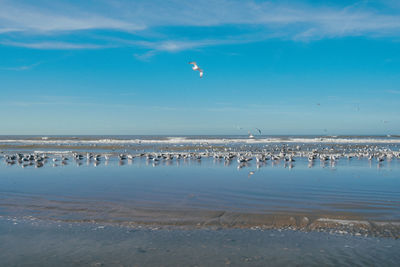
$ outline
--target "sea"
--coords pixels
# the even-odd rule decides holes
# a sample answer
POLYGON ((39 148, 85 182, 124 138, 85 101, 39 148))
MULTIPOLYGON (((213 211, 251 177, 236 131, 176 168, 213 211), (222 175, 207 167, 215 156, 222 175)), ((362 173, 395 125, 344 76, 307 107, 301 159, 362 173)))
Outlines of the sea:
POLYGON ((222 266, 352 265, 395 266, 400 260, 400 136, 273 136, 255 135, 252 139, 247 136, 0 136, 0 266, 222 266), (266 160, 259 161, 260 154, 266 156, 266 160), (310 155, 316 155, 315 159, 309 160, 310 155))

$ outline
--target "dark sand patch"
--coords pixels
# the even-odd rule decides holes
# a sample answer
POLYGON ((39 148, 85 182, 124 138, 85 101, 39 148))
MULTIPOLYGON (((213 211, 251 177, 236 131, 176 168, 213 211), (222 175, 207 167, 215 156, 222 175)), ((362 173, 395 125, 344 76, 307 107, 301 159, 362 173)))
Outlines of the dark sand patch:
POLYGON ((243 229, 222 229, 218 230, 202 229, 187 230, 179 229, 160 229, 153 227, 126 227, 87 223, 67 223, 32 220, 0 219, 0 240, 1 264, 5 266, 369 266, 396 266, 400 260, 399 250, 400 246, 399 240, 328 233, 284 230, 243 229))
POLYGON ((289 229, 307 231, 330 231, 348 234, 400 238, 400 221, 377 221, 369 220, 365 215, 356 213, 333 211, 329 212, 322 210, 313 210, 298 212, 294 210, 277 211, 273 210, 262 212, 239 212, 230 210, 190 209, 186 207, 167 206, 160 203, 132 203, 101 201, 94 201, 82 199, 49 200, 41 197, 18 196, 3 196, 0 200, 0 210, 6 217, 25 218, 33 218, 43 220, 76 223, 96 223, 134 227, 140 226, 173 227, 188 229, 218 228, 231 229, 239 228, 244 229, 289 229))

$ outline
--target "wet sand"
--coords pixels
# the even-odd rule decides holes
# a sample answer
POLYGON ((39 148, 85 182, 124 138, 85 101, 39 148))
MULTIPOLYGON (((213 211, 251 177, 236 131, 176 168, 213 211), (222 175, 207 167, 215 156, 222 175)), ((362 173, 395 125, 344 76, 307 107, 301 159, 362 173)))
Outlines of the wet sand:
POLYGON ((186 209, 177 209, 143 208, 121 204, 100 202, 93 205, 61 202, 33 199, 24 205, 20 200, 10 199, 6 201, 2 200, 1 209, 2 213, 11 215, 0 217, 4 219, 14 219, 21 218, 31 220, 44 220, 58 222, 81 223, 93 223, 118 226, 135 227, 141 226, 146 227, 157 227, 163 229, 253 229, 282 229, 298 230, 307 232, 314 231, 348 234, 358 236, 367 236, 400 238, 400 221, 377 221, 365 220, 362 215, 358 214, 334 212, 312 211, 305 213, 290 211, 277 213, 272 211, 268 214, 264 213, 252 213, 225 211, 186 209))
POLYGON ((83 223, 67 223, 31 220, 25 219, 0 219, 0 240, 1 264, 5 266, 267 266, 396 266, 400 260, 400 242, 394 239, 344 235, 339 233, 304 232, 288 230, 233 229, 208 230, 210 229, 186 230, 133 227, 120 227, 101 224, 83 223))

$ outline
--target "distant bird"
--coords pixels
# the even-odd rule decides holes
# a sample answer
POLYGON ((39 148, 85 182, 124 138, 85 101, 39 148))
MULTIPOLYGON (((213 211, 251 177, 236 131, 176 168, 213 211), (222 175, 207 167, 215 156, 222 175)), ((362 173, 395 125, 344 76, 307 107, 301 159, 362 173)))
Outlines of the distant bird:
POLYGON ((317 103, 317 106, 320 106, 320 103, 317 103))
POLYGON ((259 132, 260 136, 262 133, 260 129, 258 128, 254 128, 259 132))
POLYGON ((196 62, 190 62, 188 63, 193 65, 192 68, 194 71, 199 71, 200 78, 204 77, 203 76, 203 70, 199 68, 196 62))

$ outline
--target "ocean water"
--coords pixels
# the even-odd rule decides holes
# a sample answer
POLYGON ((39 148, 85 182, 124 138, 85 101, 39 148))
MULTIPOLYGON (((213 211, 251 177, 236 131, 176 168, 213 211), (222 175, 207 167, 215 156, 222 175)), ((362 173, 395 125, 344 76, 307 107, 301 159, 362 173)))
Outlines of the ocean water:
POLYGON ((0 141, 0 155, 39 153, 46 153, 49 157, 43 167, 36 168, 35 164, 0 161, 0 239, 1 263, 6 266, 37 265, 114 265, 141 266, 240 265, 265 266, 266 262, 276 265, 374 265, 390 266, 398 261, 400 229, 400 158, 392 157, 381 162, 364 157, 342 158, 332 161, 316 160, 311 164, 304 155, 314 150, 330 153, 398 153, 397 137, 328 137, 262 137, 249 141, 247 137, 140 137, 136 136, 62 137, 3 136, 0 141), (218 153, 257 153, 262 150, 278 154, 283 148, 299 154, 293 162, 270 160, 265 163, 256 163, 254 158, 245 164, 208 157, 153 161, 139 156, 131 160, 118 160, 118 153, 169 152, 218 153), (72 153, 86 151, 110 155, 111 159, 95 161, 90 159, 75 160, 72 153), (59 160, 61 154, 69 158, 64 161, 59 160))

